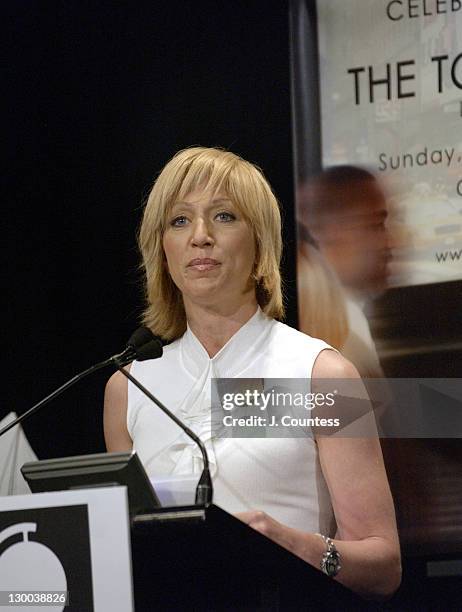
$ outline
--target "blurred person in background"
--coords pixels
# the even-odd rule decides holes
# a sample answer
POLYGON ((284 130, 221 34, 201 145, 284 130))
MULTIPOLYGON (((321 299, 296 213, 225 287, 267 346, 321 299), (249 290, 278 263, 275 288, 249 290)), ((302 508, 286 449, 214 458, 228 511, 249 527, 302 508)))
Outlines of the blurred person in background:
POLYGON ((388 212, 385 196, 377 179, 369 171, 353 166, 335 166, 302 184, 298 191, 298 213, 299 243, 297 260, 299 295, 299 319, 301 331, 324 339, 339 350, 356 365, 361 375, 367 377, 382 377, 383 373, 364 311, 367 301, 387 290, 391 257, 390 236, 386 223, 388 212))

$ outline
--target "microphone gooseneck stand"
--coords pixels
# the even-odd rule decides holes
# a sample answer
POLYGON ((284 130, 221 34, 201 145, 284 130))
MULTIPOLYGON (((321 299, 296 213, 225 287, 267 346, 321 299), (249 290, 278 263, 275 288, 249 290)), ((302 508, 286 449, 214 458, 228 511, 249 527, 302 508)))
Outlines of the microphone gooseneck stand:
POLYGON ((121 364, 126 365, 137 358, 141 360, 146 359, 160 357, 162 354, 162 345, 160 339, 156 338, 148 328, 144 327, 140 327, 131 336, 124 351, 96 364, 76 375, 50 394, 6 426, 0 430, 0 437, 15 426, 31 416, 51 401, 60 395, 73 385, 87 376, 107 366, 121 364))

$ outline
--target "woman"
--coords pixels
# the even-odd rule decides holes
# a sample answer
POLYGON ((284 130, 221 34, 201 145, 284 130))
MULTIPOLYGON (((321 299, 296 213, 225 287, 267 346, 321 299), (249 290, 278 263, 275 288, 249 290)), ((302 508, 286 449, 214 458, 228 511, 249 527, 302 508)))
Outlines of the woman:
MULTIPOLYGON (((171 341, 160 360, 132 363, 132 373, 194 429, 206 444, 211 458, 215 503, 319 569, 324 559, 323 569, 344 585, 368 597, 386 597, 394 592, 400 581, 400 555, 393 506, 378 440, 322 437, 283 438, 212 438, 210 423, 210 378, 358 378, 355 368, 324 342, 311 338, 275 320, 284 316, 279 268, 281 252, 281 231, 278 204, 266 180, 256 167, 227 151, 193 147, 175 155, 156 180, 145 209, 139 238, 146 276, 147 304, 144 321, 154 332, 171 341)), ((105 400, 105 435, 108 452, 136 449, 150 475, 200 473, 202 466, 199 451, 118 372, 107 384, 105 400)))

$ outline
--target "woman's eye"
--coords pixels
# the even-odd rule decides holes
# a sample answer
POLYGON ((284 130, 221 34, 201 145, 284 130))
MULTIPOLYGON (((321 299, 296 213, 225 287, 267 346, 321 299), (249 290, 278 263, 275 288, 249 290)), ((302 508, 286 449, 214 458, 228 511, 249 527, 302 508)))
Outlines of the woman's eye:
POLYGON ((185 216, 181 215, 179 216, 174 218, 170 223, 171 226, 176 227, 181 227, 185 225, 187 221, 187 219, 185 216))
POLYGON ((219 212, 216 216, 216 217, 218 220, 226 222, 235 220, 236 218, 234 214, 227 212, 219 212))

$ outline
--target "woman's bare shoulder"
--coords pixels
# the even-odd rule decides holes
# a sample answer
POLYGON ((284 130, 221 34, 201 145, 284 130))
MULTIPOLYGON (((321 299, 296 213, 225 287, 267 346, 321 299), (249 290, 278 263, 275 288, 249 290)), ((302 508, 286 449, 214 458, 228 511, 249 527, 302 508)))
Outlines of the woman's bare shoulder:
POLYGON ((104 433, 107 450, 110 452, 129 450, 132 448, 132 441, 128 432, 127 421, 128 386, 126 377, 118 370, 111 376, 106 385, 104 399, 104 433))
MULTIPOLYGON (((105 393, 105 397, 108 393, 112 398, 116 398, 119 394, 127 394, 128 382, 127 378, 119 371, 116 371, 108 380, 106 384, 105 393)), ((130 372, 130 366, 126 366, 125 369, 130 372)))
POLYGON ((317 357, 314 365, 312 374, 313 378, 361 378, 355 366, 347 359, 335 350, 325 349, 321 351, 317 357))

